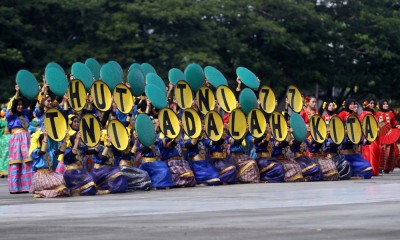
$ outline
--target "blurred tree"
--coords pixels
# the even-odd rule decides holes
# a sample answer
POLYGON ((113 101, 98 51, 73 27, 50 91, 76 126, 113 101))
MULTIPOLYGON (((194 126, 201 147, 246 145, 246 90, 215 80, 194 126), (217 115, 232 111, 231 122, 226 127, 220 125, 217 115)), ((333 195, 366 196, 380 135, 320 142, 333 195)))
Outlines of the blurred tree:
POLYGON ((0 101, 4 102, 11 96, 16 72, 20 69, 29 69, 40 81, 47 63, 53 61, 60 63, 68 73, 72 64, 92 56, 102 62, 117 60, 125 70, 134 62, 152 64, 165 81, 170 68, 177 67, 183 70, 189 63, 196 62, 203 66, 210 65, 219 68, 234 85, 235 70, 239 65, 249 68, 258 76, 263 84, 271 85, 279 97, 283 97, 287 86, 292 84, 296 85, 306 94, 315 94, 317 83, 319 98, 331 98, 334 89, 338 102, 350 96, 361 99, 369 95, 379 98, 384 97, 391 98, 395 104, 399 104, 398 86, 399 82, 400 26, 399 7, 396 1, 384 0, 356 1, 336 0, 326 1, 296 0, 256 0, 242 1, 220 0, 165 0, 161 1, 89 0, 84 2, 76 0, 3 0, 0 9, 0 76, 4 84, 0 84, 0 101))

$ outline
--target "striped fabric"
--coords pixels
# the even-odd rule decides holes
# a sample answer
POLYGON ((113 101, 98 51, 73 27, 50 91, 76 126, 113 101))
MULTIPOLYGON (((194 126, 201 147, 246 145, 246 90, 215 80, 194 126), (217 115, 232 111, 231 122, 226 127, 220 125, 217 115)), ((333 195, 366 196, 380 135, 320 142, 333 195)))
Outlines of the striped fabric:
POLYGON ((336 168, 335 163, 331 159, 327 157, 323 157, 318 159, 317 160, 321 168, 323 175, 323 180, 326 181, 335 181, 339 180, 339 174, 336 168))
POLYGON ((174 184, 175 187, 191 187, 196 185, 196 182, 195 177, 192 171, 188 162, 189 161, 177 159, 169 159, 167 163, 169 170, 171 171, 174 184))
POLYGON ((277 156, 277 160, 281 163, 285 171, 285 176, 284 181, 287 182, 301 182, 303 181, 302 170, 299 164, 295 161, 290 159, 286 159, 282 156, 277 156))
POLYGON ((387 145, 382 145, 381 155, 380 169, 385 170, 383 171, 389 172, 394 170, 397 159, 395 148, 396 148, 395 143, 387 145))
POLYGON ((151 189, 152 184, 148 173, 145 171, 138 168, 132 167, 128 167, 122 166, 124 167, 120 167, 121 171, 126 178, 127 180, 127 191, 144 190, 146 191, 151 189))
POLYGON ((25 132, 21 132, 13 134, 10 139, 9 144, 9 164, 19 163, 26 162, 31 160, 29 153, 30 143, 30 133, 26 131, 25 132))
POLYGON ((238 170, 238 181, 244 183, 258 183, 260 180, 260 175, 259 170, 257 166, 257 164, 255 160, 250 158, 249 156, 245 154, 240 154, 242 155, 232 156, 231 159, 232 161, 235 165, 238 170))
POLYGON ((25 162, 27 163, 15 164, 10 164, 8 170, 8 181, 9 191, 13 193, 20 192, 27 192, 31 189, 32 179, 32 162, 25 162))
POLYGON ((63 196, 69 196, 69 190, 66 188, 62 174, 53 172, 47 169, 40 169, 34 173, 32 181, 32 190, 35 198, 53 198, 63 196))

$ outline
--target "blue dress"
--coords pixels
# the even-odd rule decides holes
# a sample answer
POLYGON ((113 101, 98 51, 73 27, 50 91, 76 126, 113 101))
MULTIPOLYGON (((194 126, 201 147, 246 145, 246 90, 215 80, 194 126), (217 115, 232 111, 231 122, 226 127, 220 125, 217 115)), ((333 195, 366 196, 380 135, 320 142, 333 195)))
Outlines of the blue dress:
POLYGON ((206 146, 208 149, 209 156, 210 162, 216 170, 218 173, 218 179, 219 177, 221 183, 228 184, 232 184, 236 183, 237 179, 237 171, 236 167, 232 162, 231 160, 227 158, 226 153, 225 143, 225 139, 222 139, 218 141, 210 141, 206 146))
MULTIPOLYGON (((106 164, 108 160, 108 157, 102 155, 104 148, 103 146, 100 146, 98 152, 93 153, 93 158, 95 165, 90 173, 97 187, 98 193, 100 194, 117 193, 121 193, 126 192, 127 186, 127 180, 119 168, 111 165, 106 164)), ((89 150, 85 155, 88 154, 89 150)))
MULTIPOLYGON (((348 161, 350 162, 352 169, 352 177, 357 177, 366 179, 370 179, 372 176, 372 168, 370 163, 364 159, 362 155, 357 153, 354 149, 355 144, 351 142, 349 138, 346 136, 342 144, 342 148, 344 151, 344 158, 348 161), (346 154, 346 150, 350 153, 346 154)), ((360 143, 363 140, 361 139, 360 143)))
POLYGON ((187 157, 189 160, 190 166, 194 173, 197 185, 198 184, 216 185, 220 184, 220 180, 218 177, 218 172, 214 168, 205 158, 205 147, 210 143, 209 139, 204 138, 198 141, 194 144, 192 144, 191 139, 185 140, 184 142, 187 152, 187 157))
POLYGON ((85 170, 77 160, 76 155, 72 152, 72 148, 67 148, 64 153, 64 164, 66 165, 66 169, 63 174, 64 180, 68 189, 69 189, 72 196, 78 196, 95 195, 97 191, 95 184, 92 177, 87 170, 85 170))
POLYGON ((264 181, 270 183, 283 182, 285 174, 284 169, 281 163, 279 163, 277 159, 272 157, 270 152, 268 148, 272 149, 271 143, 262 137, 263 138, 254 138, 253 143, 254 141, 254 146, 257 158, 255 159, 260 170, 260 181, 264 181))

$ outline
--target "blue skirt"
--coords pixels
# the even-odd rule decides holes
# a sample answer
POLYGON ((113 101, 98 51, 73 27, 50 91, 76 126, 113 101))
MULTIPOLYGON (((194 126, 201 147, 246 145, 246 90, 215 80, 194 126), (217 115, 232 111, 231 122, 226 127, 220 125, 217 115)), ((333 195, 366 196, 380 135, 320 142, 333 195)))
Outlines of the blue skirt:
POLYGON ((323 174, 320 165, 314 160, 310 158, 305 156, 301 156, 294 159, 300 166, 302 170, 302 174, 306 182, 307 181, 322 181, 323 179, 323 174))
POLYGON ((365 179, 370 179, 372 176, 372 169, 371 164, 362 157, 362 155, 358 154, 345 154, 344 157, 347 161, 349 161, 352 167, 352 176, 355 177, 361 177, 365 179))
POLYGON ((102 165, 102 166, 98 168, 94 168, 90 173, 97 187, 98 193, 102 194, 113 193, 119 193, 126 192, 127 188, 127 180, 120 170, 119 167, 110 166, 106 165, 102 165))
POLYGON ((236 183, 237 179, 237 170, 235 166, 231 160, 220 158, 214 158, 210 160, 215 169, 218 171, 219 177, 221 183, 227 183, 232 184, 236 183))
POLYGON ((144 190, 146 191, 151 189, 151 181, 149 175, 146 171, 133 167, 120 167, 121 170, 123 174, 127 179, 127 191, 144 190))
POLYGON ((153 162, 143 162, 139 167, 139 169, 146 171, 149 175, 151 180, 151 183, 152 187, 157 188, 163 188, 172 187, 173 185, 172 175, 166 163, 160 160, 157 160, 153 162))
POLYGON ((273 183, 284 182, 285 172, 283 167, 281 163, 279 163, 276 159, 258 158, 260 159, 256 159, 257 164, 259 169, 260 169, 260 181, 264 182, 273 183))
POLYGON ((67 169, 63 174, 64 179, 66 186, 70 191, 71 195, 75 196, 80 195, 80 196, 95 195, 97 191, 95 184, 92 177, 91 176, 86 170, 82 168, 77 168, 79 169, 67 169))
POLYGON ((200 160, 198 161, 192 161, 190 162, 190 166, 194 173, 197 185, 198 184, 206 184, 211 186, 214 185, 219 185, 220 181, 218 173, 207 160, 200 160))

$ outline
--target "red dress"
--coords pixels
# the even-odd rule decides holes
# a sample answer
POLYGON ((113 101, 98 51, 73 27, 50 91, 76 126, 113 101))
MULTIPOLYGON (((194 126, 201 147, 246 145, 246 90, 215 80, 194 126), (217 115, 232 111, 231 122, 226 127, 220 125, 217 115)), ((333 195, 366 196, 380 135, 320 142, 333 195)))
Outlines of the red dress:
MULTIPOLYGON (((378 138, 377 139, 368 145, 362 146, 361 151, 363 157, 369 162, 370 162, 371 166, 373 169, 373 176, 378 176, 379 174, 379 164, 381 153, 381 149, 378 138)), ((362 122, 363 118, 368 114, 373 114, 372 112, 368 111, 364 111, 359 115, 359 119, 362 124, 362 122)))
POLYGON ((304 108, 300 111, 299 115, 303 118, 304 122, 308 125, 309 123, 309 119, 310 119, 312 115, 317 114, 318 114, 317 110, 316 109, 312 109, 310 110, 306 107, 302 107, 304 108))
POLYGON ((340 117, 344 123, 345 123, 349 115, 350 117, 351 113, 345 110, 341 111, 338 115, 338 117, 340 117))
MULTIPOLYGON (((303 119, 307 126, 308 124, 309 126, 311 116, 315 115, 313 114, 318 114, 317 110, 315 109, 311 109, 310 111, 307 107, 303 107, 299 114, 303 119)), ((310 153, 308 149, 308 147, 306 151, 306 156, 310 157, 310 153)), ((310 138, 311 136, 310 132, 308 132, 307 137, 310 138)))
MULTIPOLYGON (((385 144, 382 143, 382 136, 379 136, 380 146, 381 152, 379 160, 379 168, 387 172, 393 171, 397 164, 398 167, 399 150, 397 144, 397 140, 399 139, 393 139, 393 143, 385 144)), ((395 128, 398 123, 395 118, 395 116, 393 112, 392 111, 388 111, 384 112, 380 111, 375 114, 376 118, 380 127, 385 125, 386 124, 390 125, 393 128, 395 128)), ((394 131, 396 129, 391 129, 394 131)), ((396 131, 398 131, 397 128, 396 131)))
POLYGON ((328 113, 327 113, 323 115, 322 118, 325 122, 327 125, 328 125, 330 121, 333 116, 336 116, 336 114, 329 115, 328 113))

